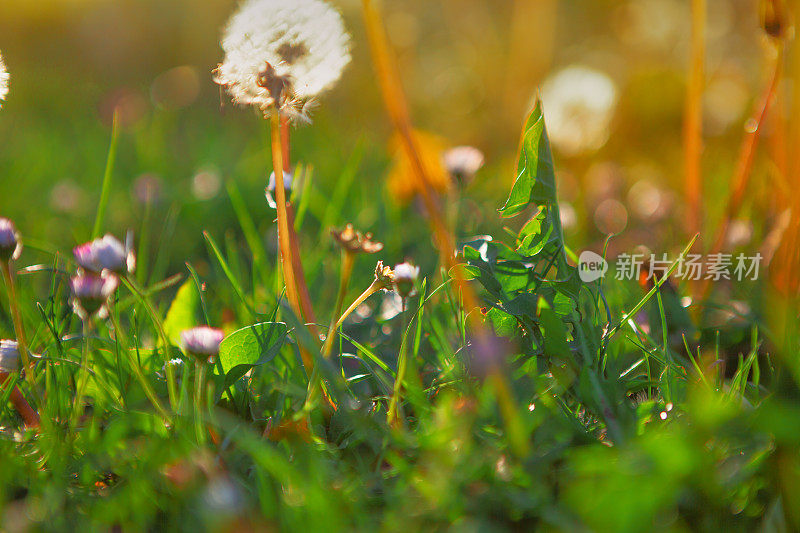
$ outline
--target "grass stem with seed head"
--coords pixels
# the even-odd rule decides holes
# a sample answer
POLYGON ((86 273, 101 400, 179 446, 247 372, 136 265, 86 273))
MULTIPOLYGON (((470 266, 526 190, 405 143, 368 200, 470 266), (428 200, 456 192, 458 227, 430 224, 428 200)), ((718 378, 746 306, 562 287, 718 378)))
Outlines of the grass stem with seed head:
MULTIPOLYGON (((469 326, 476 337, 487 337, 489 333, 480 317, 471 311, 479 306, 477 297, 465 278, 456 270, 455 240, 452 233, 447 227, 439 202, 431 188, 432 181, 424 165, 414 138, 410 115, 395 61, 390 49, 387 34, 373 0, 362 0, 363 15, 374 65, 388 115, 401 139, 402 145, 420 184, 420 194, 428 215, 442 264, 452 273, 454 282, 462 298, 469 326)), ((495 387, 497 400, 501 405, 501 409, 506 425, 515 437, 522 424, 506 379, 500 370, 493 370, 494 379, 499 385, 495 387)), ((515 438, 515 451, 520 454, 527 454, 527 445, 522 439, 515 438)))
MULTIPOLYGON (((385 288, 385 284, 376 279, 371 284, 330 327, 321 352, 324 359, 330 359, 336 332, 349 315, 359 307, 364 301, 377 292, 385 288)), ((317 369, 314 369, 310 381, 306 400, 301 413, 307 415, 314 407, 321 391, 321 377, 318 373, 317 369)), ((326 400, 330 405, 330 401, 326 396, 326 400)))

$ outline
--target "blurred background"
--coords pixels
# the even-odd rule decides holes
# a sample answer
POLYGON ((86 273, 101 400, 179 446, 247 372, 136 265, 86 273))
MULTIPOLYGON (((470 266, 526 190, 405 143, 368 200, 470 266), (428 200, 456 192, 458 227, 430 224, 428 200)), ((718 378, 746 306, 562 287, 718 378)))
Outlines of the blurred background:
MULTIPOLYGON (((235 5, 234 0, 21 0, 0 2, 0 47, 11 75, 11 93, 0 114, 0 214, 14 218, 30 243, 52 243, 63 251, 88 238, 99 197, 114 108, 119 110, 122 128, 107 227, 118 234, 129 228, 145 236, 152 251, 167 249, 159 275, 181 269, 184 260, 204 257, 203 228, 215 235, 238 235, 239 229, 225 183, 234 183, 262 233, 272 240, 274 215, 262 200, 269 162, 266 125, 251 110, 234 108, 211 79, 211 71, 223 57, 217 40, 235 5)), ((521 125, 537 94, 541 94, 555 154, 563 221, 571 247, 600 249, 607 233, 624 232, 612 242, 612 254, 641 245, 662 253, 680 249, 688 240, 684 225, 682 129, 689 57, 691 17, 689 0, 403 0, 383 3, 383 11, 418 127, 441 138, 445 145, 473 144, 486 153, 487 166, 463 193, 461 236, 498 230, 500 222, 495 215, 513 181, 521 125)), ((337 0, 353 38, 353 60, 339 85, 322 99, 311 124, 295 129, 292 158, 315 168, 305 244, 313 248, 327 225, 352 221, 386 241, 391 254, 412 253, 422 238, 429 245, 426 228, 394 225, 415 205, 405 206, 387 193, 384 177, 391 166, 390 131, 370 63, 358 0, 337 0), (329 200, 346 174, 353 174, 343 204, 331 213, 329 200)), ((713 231, 719 222, 745 126, 766 81, 771 50, 760 26, 757 0, 708 0, 703 170, 706 192, 703 209, 707 229, 713 231)), ((772 157, 758 157, 744 210, 730 228, 730 245, 749 252, 757 251, 780 215, 782 194, 772 157)), ((785 120, 788 106, 777 106, 776 119, 766 125, 763 153, 773 155, 782 148, 768 134, 785 120)))

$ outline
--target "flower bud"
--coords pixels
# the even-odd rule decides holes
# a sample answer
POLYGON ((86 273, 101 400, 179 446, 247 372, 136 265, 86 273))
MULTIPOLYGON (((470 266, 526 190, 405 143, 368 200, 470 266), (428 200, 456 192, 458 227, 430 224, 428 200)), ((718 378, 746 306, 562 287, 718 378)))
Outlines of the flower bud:
POLYGON ((18 258, 21 252, 22 247, 19 233, 17 231, 15 226, 11 220, 4 218, 0 218, 0 261, 7 261, 18 258))
POLYGON ((105 313, 107 301, 118 287, 119 281, 116 275, 110 274, 100 276, 95 274, 81 274, 71 278, 71 287, 73 295, 73 306, 76 313, 84 320, 91 316, 96 315, 101 316, 105 313))
POLYGON ((394 271, 394 281, 397 292, 403 299, 413 294, 415 284, 419 274, 419 267, 413 265, 407 262, 405 262, 395 266, 394 271))
POLYGON ((17 342, 13 340, 0 340, 0 373, 10 374, 19 370, 20 364, 20 356, 17 342))
POLYGON ((383 261, 378 261, 376 265, 375 274, 375 282, 380 284, 386 290, 390 289, 394 283, 394 273, 391 267, 384 265, 383 261))
POLYGON ((135 257, 130 242, 127 246, 111 235, 107 235, 103 237, 76 247, 72 250, 76 261, 83 269, 93 272, 100 273, 105 270, 118 274, 122 274, 133 271, 135 267, 135 257))
POLYGON ((200 359, 205 359, 219 355, 220 345, 225 336, 224 331, 207 326, 201 326, 186 330, 181 332, 182 345, 186 352, 200 359))

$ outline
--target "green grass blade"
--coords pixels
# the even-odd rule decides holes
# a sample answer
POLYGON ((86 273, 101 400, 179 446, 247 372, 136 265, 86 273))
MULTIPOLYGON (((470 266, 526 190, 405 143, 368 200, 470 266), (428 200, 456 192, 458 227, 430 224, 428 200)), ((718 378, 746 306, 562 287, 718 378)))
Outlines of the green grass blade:
POLYGON ((98 238, 101 233, 107 207, 110 198, 110 194, 114 165, 116 158, 119 134, 119 127, 118 110, 114 111, 111 138, 103 180, 102 184, 101 193, 92 234, 92 239, 98 238))

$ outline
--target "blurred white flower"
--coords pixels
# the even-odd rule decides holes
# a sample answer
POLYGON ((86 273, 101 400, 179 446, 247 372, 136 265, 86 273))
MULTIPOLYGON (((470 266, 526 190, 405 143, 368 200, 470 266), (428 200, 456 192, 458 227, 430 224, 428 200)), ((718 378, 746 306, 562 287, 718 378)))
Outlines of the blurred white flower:
POLYGON ((6 67, 1 54, 0 55, 0 108, 2 107, 2 103, 8 95, 9 89, 9 82, 10 76, 7 71, 6 67))
POLYGON ((206 326, 201 326, 190 329, 181 332, 181 342, 184 349, 189 353, 198 356, 214 356, 219 355, 220 345, 225 336, 224 331, 206 326))
POLYGON ((459 184, 464 185, 469 183, 484 164, 485 160, 484 155, 479 149, 469 146, 459 146, 446 151, 443 155, 443 160, 445 167, 453 179, 459 184))
POLYGON ((107 317, 107 302, 119 286, 119 280, 116 275, 110 273, 99 275, 92 273, 84 273, 71 277, 70 285, 73 296, 73 308, 75 312, 81 319, 85 320, 94 315, 103 318, 107 317))
POLYGON ((73 254, 77 263, 84 269, 98 274, 105 270, 120 274, 131 272, 135 269, 135 256, 133 250, 131 237, 125 245, 112 235, 108 234, 102 237, 78 246, 73 249, 73 254))
POLYGON ((19 370, 20 364, 19 365, 20 358, 17 341, 12 340, 0 340, 0 373, 11 373, 19 370))
MULTIPOLYGON (((269 178, 268 185, 265 191, 266 198, 269 206, 273 209, 277 209, 276 180, 276 176, 274 172, 272 172, 269 178)), ((293 176, 291 173, 284 171, 283 174, 284 188, 287 200, 291 197, 293 186, 293 176)))
POLYGON ((394 271, 394 279, 395 287, 399 295, 403 298, 413 295, 414 289, 414 285, 419 275, 420 269, 419 267, 407 262, 405 262, 395 266, 394 271))
POLYGON ((599 149, 608 141, 610 125, 618 98, 617 89, 613 81, 604 73, 582 66, 570 66, 548 78, 542 86, 542 96, 547 130, 554 146, 565 155, 574 156, 599 149))
POLYGON ((335 83, 350 60, 349 43, 350 39, 339 13, 322 0, 246 0, 229 21, 221 43, 226 56, 215 72, 214 81, 225 87, 235 103, 257 106, 266 116, 276 104, 284 114, 293 118, 305 118, 305 112, 310 101, 335 83))

